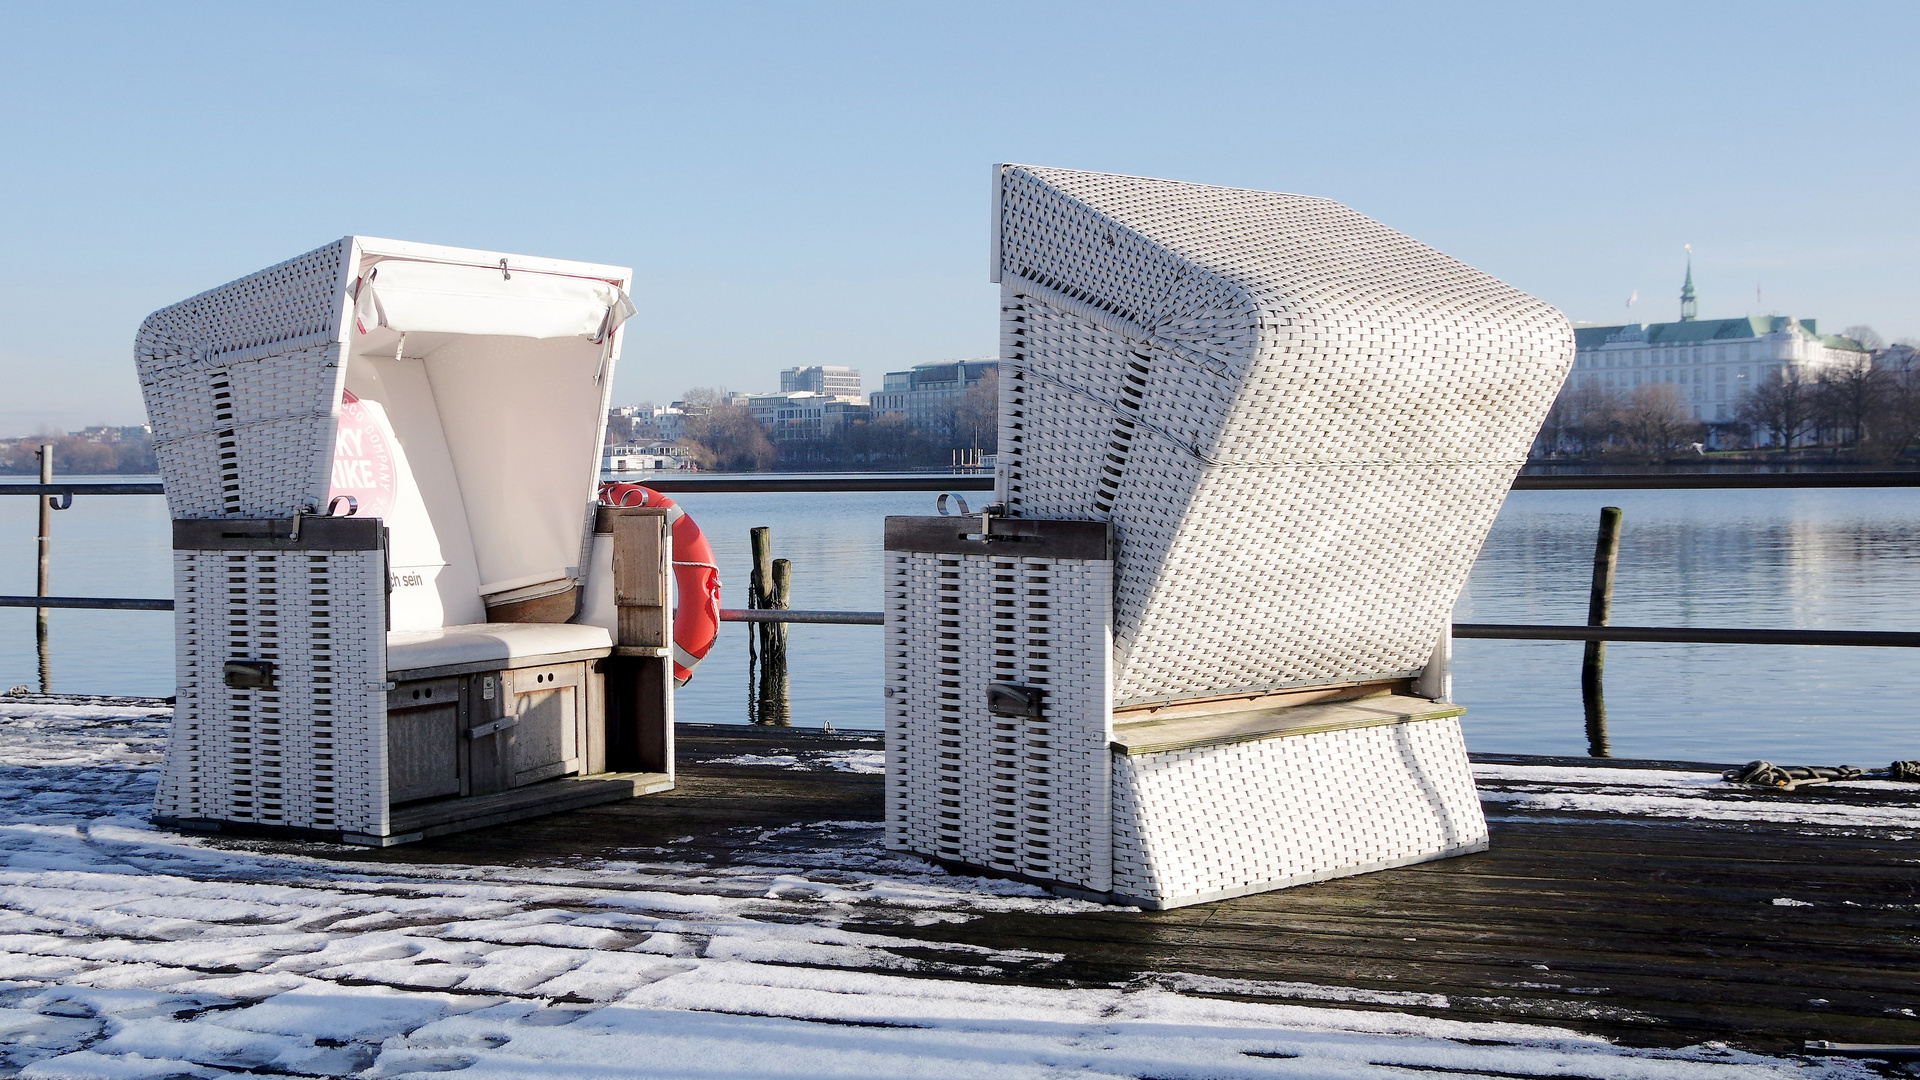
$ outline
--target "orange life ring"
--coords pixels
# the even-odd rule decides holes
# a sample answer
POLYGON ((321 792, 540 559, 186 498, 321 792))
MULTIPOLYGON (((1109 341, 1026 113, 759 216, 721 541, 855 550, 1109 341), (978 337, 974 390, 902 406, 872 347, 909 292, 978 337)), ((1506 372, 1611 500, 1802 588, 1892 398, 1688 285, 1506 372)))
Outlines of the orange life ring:
POLYGON ((672 536, 673 563, 678 596, 673 624, 673 672, 676 686, 683 686, 692 676, 694 667, 711 651, 720 630, 721 584, 713 550, 694 520, 670 499, 645 486, 619 482, 602 483, 597 492, 601 505, 625 507, 652 506, 666 509, 672 536))

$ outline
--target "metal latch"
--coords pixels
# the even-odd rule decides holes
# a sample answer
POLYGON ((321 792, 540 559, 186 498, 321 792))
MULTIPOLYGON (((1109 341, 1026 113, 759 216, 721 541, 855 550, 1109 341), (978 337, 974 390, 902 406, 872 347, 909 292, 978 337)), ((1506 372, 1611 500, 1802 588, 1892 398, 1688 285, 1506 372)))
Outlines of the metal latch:
POLYGON ((490 736, 500 731, 515 727, 519 722, 519 716, 509 716, 469 729, 466 734, 469 739, 476 740, 490 736))

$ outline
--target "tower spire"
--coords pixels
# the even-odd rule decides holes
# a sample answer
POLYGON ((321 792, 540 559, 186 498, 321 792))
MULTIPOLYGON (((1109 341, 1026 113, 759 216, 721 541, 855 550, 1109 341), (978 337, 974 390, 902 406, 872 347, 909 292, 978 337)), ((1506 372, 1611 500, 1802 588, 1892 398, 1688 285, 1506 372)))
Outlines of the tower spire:
POLYGON ((1691 274, 1691 248, 1690 244, 1685 246, 1688 254, 1686 275, 1681 294, 1680 322, 1695 321, 1697 317, 1697 297, 1691 274))

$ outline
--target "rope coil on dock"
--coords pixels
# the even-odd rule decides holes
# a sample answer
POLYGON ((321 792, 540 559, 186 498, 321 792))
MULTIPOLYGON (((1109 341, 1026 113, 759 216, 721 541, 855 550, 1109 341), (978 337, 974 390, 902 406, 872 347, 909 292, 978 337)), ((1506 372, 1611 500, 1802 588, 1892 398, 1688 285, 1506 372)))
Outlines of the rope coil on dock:
POLYGON ((1920 782, 1920 759, 1891 762, 1885 769, 1864 769, 1848 766, 1820 767, 1794 766, 1778 766, 1763 760, 1751 761, 1744 766, 1724 771, 1721 778, 1726 782, 1790 790, 1805 786, 1855 779, 1871 779, 1920 782))

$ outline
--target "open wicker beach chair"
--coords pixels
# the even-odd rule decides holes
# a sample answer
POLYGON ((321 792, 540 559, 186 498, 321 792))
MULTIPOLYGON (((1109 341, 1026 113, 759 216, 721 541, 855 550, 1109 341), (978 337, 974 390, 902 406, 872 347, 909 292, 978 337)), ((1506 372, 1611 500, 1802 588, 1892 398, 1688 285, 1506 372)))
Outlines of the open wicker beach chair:
POLYGON ((1010 164, 995 169, 993 277, 1003 288, 997 517, 890 518, 886 572, 887 844, 1144 907, 1171 907, 1484 849, 1488 841, 1447 679, 1450 608, 1574 355, 1570 324, 1552 307, 1328 199, 1010 164))
POLYGON ((154 313, 139 331, 137 362, 174 525, 178 705, 156 803, 157 820, 188 828, 289 831, 369 844, 385 844, 671 787, 671 682, 666 673, 664 574, 670 558, 663 511, 595 509, 595 487, 610 384, 629 304, 629 269, 351 236, 154 313), (627 587, 616 594, 612 575, 619 545, 627 587))

